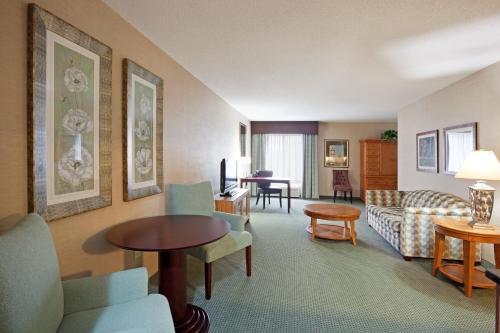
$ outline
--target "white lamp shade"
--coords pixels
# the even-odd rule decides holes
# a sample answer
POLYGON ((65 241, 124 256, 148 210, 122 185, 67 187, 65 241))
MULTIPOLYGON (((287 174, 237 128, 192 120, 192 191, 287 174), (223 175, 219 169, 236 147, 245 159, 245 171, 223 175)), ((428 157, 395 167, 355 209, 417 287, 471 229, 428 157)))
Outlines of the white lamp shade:
POLYGON ((493 151, 479 150, 470 153, 461 167, 455 176, 455 178, 469 179, 482 180, 500 180, 500 163, 497 158, 493 151))

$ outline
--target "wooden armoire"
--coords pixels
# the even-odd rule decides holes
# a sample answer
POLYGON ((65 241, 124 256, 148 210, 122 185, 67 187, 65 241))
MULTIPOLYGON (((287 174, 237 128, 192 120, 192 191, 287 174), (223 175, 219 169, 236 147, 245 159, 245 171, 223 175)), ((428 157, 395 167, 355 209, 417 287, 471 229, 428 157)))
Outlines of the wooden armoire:
POLYGON ((361 149, 360 170, 360 197, 363 202, 365 201, 365 190, 397 190, 397 142, 393 142, 374 139, 367 139, 365 140, 360 140, 361 149))

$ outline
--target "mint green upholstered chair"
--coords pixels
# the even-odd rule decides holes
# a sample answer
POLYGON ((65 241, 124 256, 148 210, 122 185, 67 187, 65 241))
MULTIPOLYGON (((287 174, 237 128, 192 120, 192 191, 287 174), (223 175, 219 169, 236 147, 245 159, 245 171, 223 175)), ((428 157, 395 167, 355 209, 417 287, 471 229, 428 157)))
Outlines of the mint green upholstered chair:
POLYGON ((125 331, 130 332, 175 332, 168 303, 165 297, 156 294, 148 295, 148 276, 145 268, 133 269, 101 276, 61 281, 58 262, 50 231, 44 220, 36 214, 29 214, 12 229, 0 235, 0 333, 43 333, 66 332, 76 333, 125 331))
POLYGON ((195 184, 170 184, 168 192, 168 213, 174 215, 200 215, 217 217, 226 221, 230 224, 231 228, 230 232, 222 238, 214 242, 195 248, 187 250, 187 253, 197 258, 205 263, 205 295, 206 299, 211 299, 212 275, 212 263, 221 258, 243 249, 246 249, 246 272, 247 276, 251 276, 251 255, 252 235, 244 229, 244 222, 242 216, 215 211, 215 206, 213 190, 210 182, 207 181, 195 184))

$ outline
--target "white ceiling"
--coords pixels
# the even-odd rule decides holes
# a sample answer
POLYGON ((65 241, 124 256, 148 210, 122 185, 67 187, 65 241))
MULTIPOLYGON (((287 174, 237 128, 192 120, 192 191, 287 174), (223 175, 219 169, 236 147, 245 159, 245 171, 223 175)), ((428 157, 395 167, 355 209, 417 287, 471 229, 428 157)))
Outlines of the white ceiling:
POLYGON ((206 85, 251 120, 293 120, 378 121, 395 120, 397 110, 458 80, 471 73, 500 60, 500 0, 239 0, 103 0, 111 7, 206 85))

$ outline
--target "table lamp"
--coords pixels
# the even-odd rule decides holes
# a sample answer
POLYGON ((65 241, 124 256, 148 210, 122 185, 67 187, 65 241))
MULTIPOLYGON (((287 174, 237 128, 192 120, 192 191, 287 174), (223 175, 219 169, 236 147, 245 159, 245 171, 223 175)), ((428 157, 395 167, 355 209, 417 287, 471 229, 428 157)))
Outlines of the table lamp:
POLYGON ((495 189, 486 183, 486 180, 500 180, 500 163, 493 151, 479 150, 470 153, 455 176, 455 178, 466 179, 474 179, 477 181, 473 185, 469 186, 469 196, 471 203, 473 222, 473 228, 493 229, 493 226, 489 224, 491 218, 494 202, 494 195, 495 189))

